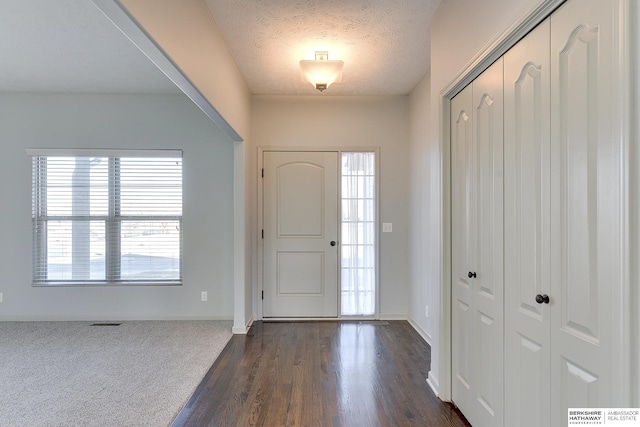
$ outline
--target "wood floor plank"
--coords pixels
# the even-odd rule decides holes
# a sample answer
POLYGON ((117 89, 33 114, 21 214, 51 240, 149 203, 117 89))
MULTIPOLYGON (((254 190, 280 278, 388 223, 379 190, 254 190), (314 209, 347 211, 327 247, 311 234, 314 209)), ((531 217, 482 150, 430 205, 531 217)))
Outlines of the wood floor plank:
POLYGON ((372 426, 420 426, 455 427, 470 426, 457 410, 437 399, 425 381, 430 363, 430 348, 406 321, 389 321, 388 325, 353 322, 255 322, 247 336, 235 335, 223 351, 173 423, 172 427, 223 426, 323 426, 345 427, 372 426))

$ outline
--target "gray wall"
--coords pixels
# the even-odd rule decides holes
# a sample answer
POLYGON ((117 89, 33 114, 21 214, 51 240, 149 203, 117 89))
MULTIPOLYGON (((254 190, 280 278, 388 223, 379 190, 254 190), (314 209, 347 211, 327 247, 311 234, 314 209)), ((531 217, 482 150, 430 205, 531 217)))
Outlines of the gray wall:
POLYGON ((433 234, 429 234, 428 226, 431 214, 428 202, 431 190, 425 183, 429 183, 429 160, 430 153, 429 139, 431 123, 430 98, 431 91, 430 80, 431 75, 429 70, 410 94, 410 161, 409 165, 410 171, 409 199, 410 203, 409 220, 409 226, 412 231, 409 236, 409 257, 410 269, 409 298, 410 302, 408 318, 419 333, 431 344, 433 332, 434 314, 437 315, 439 302, 434 296, 437 290, 429 286, 429 279, 430 239, 434 238, 433 234), (429 317, 426 316, 425 306, 429 307, 429 317))
POLYGON ((233 143, 183 95, 104 95, 0 94, 0 195, 1 199, 0 222, 2 229, 0 236, 0 289, 5 300, 0 305, 0 320, 72 320, 218 318, 232 319, 233 313, 233 143), (182 286, 58 287, 31 287, 31 162, 25 152, 26 148, 80 148, 183 149, 183 182, 184 266, 182 286), (208 302, 200 302, 200 291, 208 291, 208 302))

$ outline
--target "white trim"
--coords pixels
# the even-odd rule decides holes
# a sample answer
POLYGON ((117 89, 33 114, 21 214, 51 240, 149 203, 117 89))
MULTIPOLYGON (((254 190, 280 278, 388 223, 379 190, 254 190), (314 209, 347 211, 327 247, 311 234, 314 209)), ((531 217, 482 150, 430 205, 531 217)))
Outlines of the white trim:
POLYGON ((388 315, 381 315, 380 317, 364 316, 360 317, 356 316, 332 317, 272 317, 260 319, 264 322, 338 322, 346 322, 344 323, 364 321, 362 322, 381 321, 408 321, 407 316, 402 314, 390 314, 388 315))
MULTIPOLYGON (((374 235, 375 241, 375 280, 376 296, 374 317, 381 318, 380 307, 381 307, 380 300, 381 289, 380 288, 380 238, 381 227, 380 214, 381 174, 381 147, 377 147, 370 150, 375 153, 375 188, 375 231, 374 235)), ((342 183, 338 186, 341 192, 342 183)), ((348 150, 354 152, 359 150, 348 150)), ((340 212, 340 218, 342 218, 342 213, 340 212)), ((340 233, 342 228, 340 223, 340 233)), ((342 204, 340 201, 340 210, 342 204)), ((340 200, 342 199, 340 192, 340 200)), ((404 316, 406 319, 406 314, 404 316)))
POLYGON ((381 320, 389 320, 394 321, 396 320, 405 321, 409 318, 408 317, 407 313, 380 313, 379 318, 381 320))
POLYGON ((337 320, 342 321, 373 321, 382 320, 377 316, 364 316, 350 315, 348 316, 340 316, 336 318, 337 320))
POLYGON ((238 141, 234 142, 233 153, 233 159, 234 163, 233 172, 233 226, 234 230, 233 235, 233 260, 234 264, 233 271, 233 287, 234 297, 233 301, 234 313, 234 324, 233 329, 234 333, 239 333, 246 334, 248 329, 246 326, 247 318, 253 319, 251 313, 246 312, 248 294, 246 290, 246 231, 245 180, 245 169, 244 152, 246 143, 238 141))
POLYGON ((441 89, 439 104, 439 124, 440 136, 439 140, 441 156, 440 160, 441 180, 441 224, 439 237, 441 250, 440 307, 441 312, 440 327, 440 375, 441 383, 431 380, 430 384, 434 390, 439 390, 438 397, 444 401, 451 401, 452 370, 451 365, 451 288, 452 284, 451 267, 451 251, 450 160, 450 134, 449 130, 450 112, 450 102, 452 98, 506 52, 531 30, 540 23, 566 0, 544 0, 528 9, 511 25, 501 32, 478 52, 452 80, 448 85, 441 89))
POLYGON ((21 321, 46 322, 69 321, 96 322, 139 321, 181 321, 204 320, 210 320, 233 321, 232 317, 228 316, 183 316, 161 315, 143 315, 125 314, 103 315, 88 314, 66 315, 62 314, 60 315, 18 315, 0 316, 0 322, 7 321, 21 321))
POLYGON ((432 371, 429 371, 426 381, 428 385, 435 395, 437 397, 443 400, 440 395, 439 392, 439 385, 437 381, 435 381, 431 374, 432 371))
POLYGON ((441 250, 441 262, 440 269, 441 273, 439 310, 441 314, 440 321, 440 348, 438 349, 440 357, 440 375, 443 379, 442 383, 430 381, 429 385, 437 384, 439 392, 437 394, 440 399, 446 401, 451 401, 452 370, 451 363, 452 330, 451 325, 451 306, 452 302, 451 293, 452 280, 451 267, 451 197, 450 190, 451 186, 450 177, 451 162, 450 143, 450 126, 443 126, 444 121, 450 122, 450 109, 451 99, 440 97, 441 108, 439 114, 440 121, 441 149, 441 157, 440 161, 441 175, 441 227, 438 234, 441 250))
POLYGON ((503 55, 523 37, 545 19, 566 0, 542 0, 540 3, 524 11, 520 18, 488 42, 462 69, 445 88, 441 91, 441 95, 450 99, 470 83, 492 64, 503 55))
POLYGON ((308 147, 286 146, 260 146, 258 147, 259 154, 266 152, 375 152, 379 152, 380 147, 371 146, 365 147, 360 146, 358 147, 333 146, 329 147, 308 147))
POLYGON ((414 329, 427 343, 431 348, 431 336, 416 322, 409 316, 406 319, 408 322, 414 329))
POLYGON ((638 355, 633 356, 633 340, 637 338, 638 330, 634 330, 631 317, 634 311, 632 282, 637 285, 637 281, 632 281, 630 270, 636 263, 630 261, 635 259, 631 254, 630 221, 638 220, 629 216, 632 209, 630 204, 632 200, 630 174, 635 168, 630 154, 631 142, 634 135, 632 127, 635 117, 632 113, 634 81, 634 63, 633 40, 635 23, 633 7, 637 7, 636 2, 620 0, 615 2, 615 15, 618 19, 614 42, 614 70, 617 74, 614 80, 614 89, 611 116, 613 124, 613 136, 620 148, 620 195, 621 205, 619 222, 620 226, 619 250, 620 254, 619 266, 620 288, 612 289, 615 319, 612 325, 612 345, 620 351, 614 352, 614 359, 612 364, 615 388, 614 388, 613 401, 629 407, 637 407, 640 403, 632 398, 640 383, 635 383, 633 375, 637 369, 638 355))
POLYGON ((235 324, 232 328, 232 333, 235 334, 242 335, 246 335, 250 329, 254 321, 252 316, 246 326, 235 326, 235 324))
POLYGON ((69 157, 73 156, 84 157, 183 157, 183 150, 179 149, 136 149, 132 150, 126 149, 95 149, 73 148, 54 149, 48 148, 30 148, 25 150, 28 156, 60 156, 69 157))
POLYGON ((254 291, 254 298, 257 302, 256 307, 256 319, 263 320, 263 293, 264 289, 263 282, 264 267, 263 256, 263 243, 262 231, 264 228, 263 190, 262 171, 264 167, 263 156, 265 150, 261 147, 257 147, 257 157, 256 161, 257 169, 256 177, 257 209, 257 227, 256 232, 257 266, 256 285, 254 291))
MULTIPOLYGON (((267 323, 272 322, 280 322, 284 323, 291 322, 340 322, 346 319, 335 317, 270 317, 268 318, 263 318, 262 321, 267 323)), ((347 319, 347 321, 352 320, 356 320, 354 319, 347 319)))
POLYGON ((145 281, 138 282, 132 281, 120 281, 116 282, 100 281, 50 281, 30 283, 33 288, 55 288, 70 287, 75 288, 86 287, 90 288, 103 287, 149 287, 153 286, 160 287, 168 287, 183 286, 183 280, 173 282, 167 281, 157 281, 159 282, 145 281))
MULTIPOLYGON (((629 188, 627 192, 630 216, 627 221, 630 238, 626 260, 630 268, 626 270, 629 277, 625 277, 625 284, 631 286, 629 303, 637 309, 630 311, 631 316, 630 320, 632 327, 630 331, 633 340, 631 351, 634 356, 631 362, 630 382, 632 383, 631 396, 631 407, 640 407, 640 309, 640 287, 637 278, 640 273, 640 265, 636 262, 630 262, 630 260, 637 260, 640 255, 640 139, 640 120, 633 120, 630 132, 630 140, 627 148, 630 160, 626 164, 628 168, 629 188), (636 278, 633 282, 630 278, 636 278)), ((632 82, 633 98, 633 108, 630 112, 632 117, 638 117, 640 113, 640 82, 638 78, 640 71, 640 31, 637 26, 640 21, 640 7, 636 2, 632 2, 632 10, 630 14, 635 25, 630 25, 632 57, 633 61, 631 65, 630 76, 636 76, 632 82)))

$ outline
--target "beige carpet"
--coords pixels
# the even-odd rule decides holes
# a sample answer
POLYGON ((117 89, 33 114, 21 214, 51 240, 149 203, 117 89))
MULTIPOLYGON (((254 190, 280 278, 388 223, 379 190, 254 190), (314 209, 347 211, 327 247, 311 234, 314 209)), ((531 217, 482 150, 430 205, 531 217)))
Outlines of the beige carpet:
POLYGON ((129 321, 117 326, 90 326, 92 322, 0 322, 0 426, 168 426, 172 421, 231 337, 231 321, 129 321))

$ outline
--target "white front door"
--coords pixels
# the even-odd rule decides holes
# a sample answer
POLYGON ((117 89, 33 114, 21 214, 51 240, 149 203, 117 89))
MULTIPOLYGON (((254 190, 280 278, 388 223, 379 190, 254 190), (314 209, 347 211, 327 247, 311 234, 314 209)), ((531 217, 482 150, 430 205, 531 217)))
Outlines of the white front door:
POLYGON ((453 282, 452 331, 453 401, 474 426, 501 426, 503 422, 503 201, 503 78, 502 59, 500 59, 453 99, 451 111, 452 163, 452 254, 453 282))
POLYGON ((263 227, 264 231, 263 246, 263 317, 337 317, 338 313, 338 152, 265 152, 263 159, 264 172, 263 181, 263 227))

